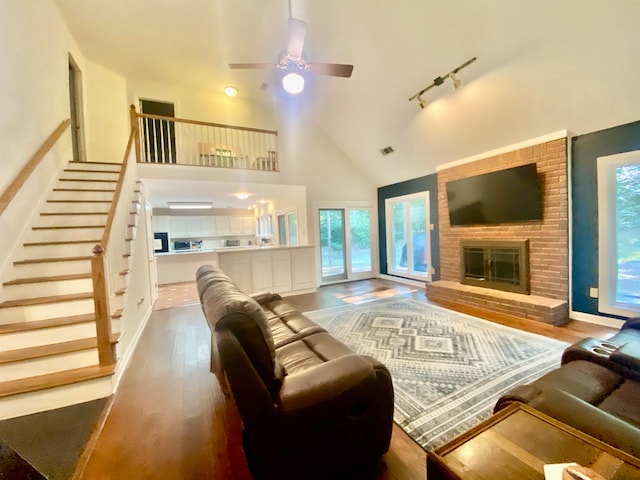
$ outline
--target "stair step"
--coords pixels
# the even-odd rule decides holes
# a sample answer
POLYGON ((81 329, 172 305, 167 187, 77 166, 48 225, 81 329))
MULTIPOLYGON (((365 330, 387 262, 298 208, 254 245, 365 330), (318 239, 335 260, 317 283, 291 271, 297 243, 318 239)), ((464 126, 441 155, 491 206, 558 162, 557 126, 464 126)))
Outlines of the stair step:
POLYGON ((126 309, 122 308, 114 312, 111 316, 111 318, 115 319, 119 319, 120 318, 124 315, 125 310, 126 309))
POLYGON ((0 352, 0 364, 3 364, 57 355, 95 348, 97 347, 97 339, 94 337, 74 340, 52 344, 32 347, 0 352))
POLYGON ((87 182, 108 183, 113 183, 117 181, 118 180, 112 179, 104 179, 84 178, 59 178, 59 181, 72 182, 87 182))
POLYGON ((69 162, 69 165, 74 165, 83 166, 83 168, 89 166, 101 166, 99 165, 116 167, 119 171, 123 165, 119 163, 107 162, 96 162, 92 161, 88 162, 80 161, 73 161, 73 160, 69 162))
POLYGON ((70 199, 63 199, 59 200, 55 199, 50 199, 46 201, 48 202, 46 203, 112 203, 112 201, 110 200, 86 200, 78 199, 80 200, 70 199))
POLYGON ((54 230, 75 229, 98 228, 105 228, 107 225, 88 225, 72 225, 50 226, 36 226, 32 227, 32 230, 40 231, 41 230, 54 230))
POLYGON ((64 172, 87 173, 107 173, 109 174, 118 173, 120 172, 115 170, 97 169, 91 169, 71 168, 67 168, 63 170, 65 171, 64 172))
POLYGON ((44 329, 53 328, 84 323, 94 322, 96 317, 92 314, 84 314, 82 315, 78 315, 34 321, 22 322, 0 325, 0 334, 6 334, 44 329))
POLYGON ((28 284, 51 282, 72 280, 85 279, 91 279, 91 273, 83 273, 81 274, 73 274, 61 275, 42 277, 20 278, 16 279, 3 283, 3 286, 19 285, 28 284))
POLYGON ((72 384, 84 381, 110 376, 115 372, 115 365, 102 366, 98 365, 91 366, 43 375, 22 379, 5 382, 0 382, 0 397, 4 397, 72 384))
MULTIPOLYGON (((103 216, 108 214, 108 212, 43 212, 39 214, 42 216, 96 216, 101 215, 103 216)), ((109 203, 111 202, 106 202, 109 203)))
POLYGON ((64 245, 83 244, 92 243, 96 244, 101 242, 101 239, 93 239, 89 240, 79 240, 57 241, 30 242, 22 244, 26 247, 35 246, 58 245, 64 245))
POLYGON ((0 308, 10 308, 24 306, 41 305, 58 303, 71 301, 93 299, 93 293, 91 292, 77 294, 61 295, 43 297, 9 300, 0 303, 0 308))
POLYGON ((55 192, 91 192, 89 193, 98 192, 108 192, 112 193, 115 192, 115 189, 94 189, 72 188, 53 188, 54 193, 55 192))
POLYGON ((78 261, 91 260, 93 256, 74 256, 72 257, 52 257, 48 258, 28 259, 13 262, 13 266, 23 265, 44 263, 61 262, 67 262, 78 261))

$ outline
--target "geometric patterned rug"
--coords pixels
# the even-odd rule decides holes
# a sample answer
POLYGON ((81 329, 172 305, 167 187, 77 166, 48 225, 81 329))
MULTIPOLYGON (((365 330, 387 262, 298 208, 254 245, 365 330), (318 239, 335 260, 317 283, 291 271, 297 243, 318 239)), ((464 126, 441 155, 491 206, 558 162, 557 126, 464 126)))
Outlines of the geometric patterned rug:
POLYGON ((409 298, 395 297, 358 304, 304 313, 311 319, 358 353, 370 355, 386 365, 392 376, 395 400, 394 421, 425 450, 432 450, 491 416, 494 405, 500 396, 517 385, 528 383, 560 365, 561 352, 569 345, 557 340, 518 330, 409 298))

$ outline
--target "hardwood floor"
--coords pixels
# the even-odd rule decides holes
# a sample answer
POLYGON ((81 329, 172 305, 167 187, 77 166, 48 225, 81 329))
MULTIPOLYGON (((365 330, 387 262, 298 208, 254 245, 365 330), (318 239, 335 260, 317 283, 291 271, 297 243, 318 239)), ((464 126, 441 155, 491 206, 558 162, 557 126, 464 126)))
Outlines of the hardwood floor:
MULTIPOLYGON (((210 334, 198 303, 176 308, 167 308, 166 302, 160 302, 164 309, 154 311, 131 361, 122 379, 92 453, 85 464, 79 467, 75 478, 108 480, 113 479, 218 479, 241 480, 251 478, 242 452, 239 416, 233 402, 225 399, 214 376, 209 370, 210 334)), ((380 279, 321 287, 317 293, 287 297, 287 301, 302 311, 309 311, 394 295, 425 299, 424 292, 416 288, 380 279)), ((425 452, 395 424, 390 450, 371 471, 363 472, 356 478, 388 480, 425 479, 425 452)), ((485 315, 466 309, 467 313, 525 330, 571 342, 587 336, 606 338, 614 334, 612 329, 573 321, 564 327, 554 327, 521 319, 485 315)), ((194 303, 188 296, 182 295, 179 303, 194 303)))

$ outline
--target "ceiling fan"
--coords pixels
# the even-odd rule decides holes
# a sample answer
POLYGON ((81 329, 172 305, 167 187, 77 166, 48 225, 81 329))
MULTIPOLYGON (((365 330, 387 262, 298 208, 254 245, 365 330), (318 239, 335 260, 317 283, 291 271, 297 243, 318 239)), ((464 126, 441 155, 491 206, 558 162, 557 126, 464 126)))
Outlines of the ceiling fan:
POLYGON ((279 69, 286 73, 282 80, 283 86, 287 92, 294 94, 300 93, 304 87, 304 73, 342 77, 349 78, 353 70, 353 65, 326 63, 312 63, 307 61, 303 54, 304 41, 308 23, 290 16, 288 26, 288 38, 286 50, 280 53, 277 63, 233 63, 228 66, 234 69, 279 69))

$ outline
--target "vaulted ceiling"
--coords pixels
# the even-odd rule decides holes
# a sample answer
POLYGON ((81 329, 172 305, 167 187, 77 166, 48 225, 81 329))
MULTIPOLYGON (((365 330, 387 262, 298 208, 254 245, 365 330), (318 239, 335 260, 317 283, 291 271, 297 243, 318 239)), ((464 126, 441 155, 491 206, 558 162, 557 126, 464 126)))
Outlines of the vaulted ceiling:
MULTIPOLYGON (((640 72, 636 62, 640 41, 636 20, 640 17, 640 2, 629 0, 453 0, 291 0, 291 15, 308 23, 304 54, 312 61, 354 64, 352 78, 316 77, 298 99, 316 126, 378 186, 433 173, 438 165, 564 129, 575 135, 639 119, 636 107, 640 98, 640 72), (449 81, 423 95, 428 105, 423 111, 409 97, 473 56, 478 60, 460 72, 463 88, 453 91, 449 81), (396 151, 385 158, 378 150, 389 145, 396 151)), ((272 103, 277 90, 272 70, 229 70, 228 62, 274 62, 287 43, 288 0, 55 0, 86 57, 130 78, 151 78, 159 82, 219 93, 225 85, 236 84, 241 95, 272 103)))

